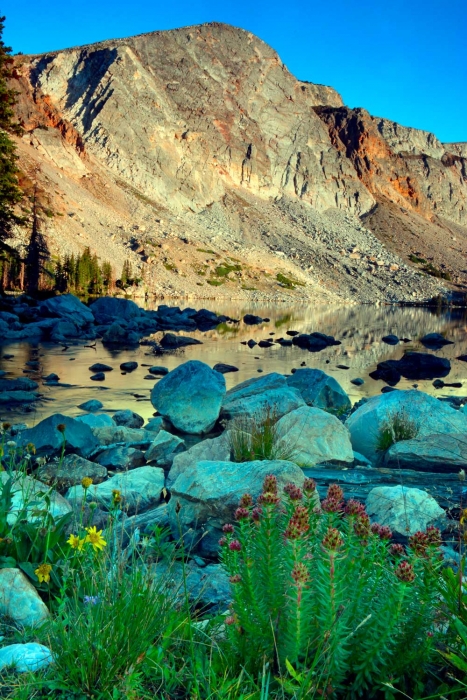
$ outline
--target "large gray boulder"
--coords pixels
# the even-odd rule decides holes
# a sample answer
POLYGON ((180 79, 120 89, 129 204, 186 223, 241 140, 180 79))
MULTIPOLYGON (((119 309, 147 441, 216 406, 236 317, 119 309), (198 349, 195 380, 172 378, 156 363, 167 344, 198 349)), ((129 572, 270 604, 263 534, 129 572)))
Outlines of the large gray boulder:
POLYGON ((44 456, 51 457, 61 454, 62 448, 65 441, 65 451, 75 453, 81 456, 86 457, 97 447, 98 443, 89 426, 77 420, 61 414, 55 414, 41 421, 33 428, 22 431, 18 439, 18 444, 24 447, 29 443, 34 444, 37 456, 44 456), (59 431, 56 426, 64 426, 64 433, 59 431))
POLYGON ((378 460, 377 443, 381 428, 396 414, 405 415, 418 427, 417 439, 434 434, 446 434, 467 433, 467 417, 453 408, 448 404, 420 391, 413 390, 405 391, 399 390, 372 397, 357 409, 347 420, 345 424, 350 431, 352 444, 354 450, 361 453, 374 463, 378 460))
POLYGON ((181 562, 162 559, 149 567, 150 574, 160 586, 164 589, 165 593, 179 605, 185 602, 185 586, 190 604, 204 611, 208 611, 212 615, 217 613, 221 614, 225 612, 231 601, 231 586, 228 575, 223 567, 218 564, 209 564, 201 568, 191 559, 184 567, 181 562))
POLYGON ((118 444, 125 444, 144 449, 147 449, 154 438, 154 434, 150 431, 140 429, 128 428, 124 426, 116 426, 112 420, 112 425, 108 426, 92 428, 92 431, 100 446, 108 446, 118 444))
POLYGON ((118 320, 129 321, 143 315, 144 311, 137 306, 133 301, 121 298, 109 297, 102 297, 94 301, 90 306, 90 311, 97 324, 110 324, 118 320))
POLYGON ((14 667, 15 671, 20 673, 29 672, 35 672, 45 668, 53 662, 53 657, 51 651, 44 645, 34 642, 28 643, 19 643, 13 644, 0 648, 0 671, 9 667, 14 667))
POLYGON ((334 416, 318 408, 304 406, 283 416, 276 425, 277 435, 279 439, 277 446, 281 458, 292 461, 302 467, 312 467, 318 464, 330 461, 349 463, 354 462, 354 457, 348 429, 334 416))
POLYGON ((48 299, 39 305, 39 311, 42 316, 57 317, 64 319, 71 322, 80 328, 87 326, 94 323, 94 317, 90 309, 81 302, 78 298, 71 294, 65 294, 48 299))
POLYGON ((367 496, 366 505, 366 510, 372 521, 380 524, 389 526, 393 532, 404 537, 408 537, 418 531, 423 531, 429 526, 435 526, 444 529, 448 522, 444 511, 438 504, 434 498, 425 491, 415 488, 409 488, 402 485, 393 487, 385 486, 373 488, 367 496))
MULTIPOLYGON (((122 507, 128 515, 144 511, 160 502, 162 490, 164 486, 164 473, 162 469, 149 466, 145 466, 121 473, 96 486, 91 486, 86 492, 86 502, 96 501, 103 509, 110 510, 114 490, 120 490, 123 500, 122 507)), ((84 501, 85 491, 81 485, 70 488, 66 494, 67 500, 78 505, 84 501)))
POLYGON ((257 461, 242 463, 207 461, 201 461, 180 474, 172 486, 172 497, 169 503, 169 518, 173 536, 178 540, 182 534, 188 547, 197 547, 201 553, 211 556, 218 551, 218 540, 222 533, 222 526, 233 519, 235 510, 242 495, 248 491, 256 500, 261 492, 265 475, 272 474, 277 477, 279 492, 290 482, 302 487, 305 478, 302 470, 295 463, 277 460, 273 461, 257 461))
POLYGON ((462 435, 454 434, 445 434, 429 435, 425 437, 402 441, 395 444, 387 451, 384 457, 384 466, 390 468, 398 468, 434 472, 457 472, 461 469, 467 469, 467 433, 462 435))
POLYGON ((39 625, 49 617, 49 612, 45 604, 40 597, 36 589, 25 576, 22 571, 16 568, 2 568, 0 571, 0 615, 5 615, 15 621, 18 625, 30 627, 39 625))
POLYGON ((37 474, 38 479, 44 483, 54 487, 59 492, 64 491, 73 486, 80 483, 83 478, 87 477, 92 479, 94 484, 100 483, 107 478, 107 468, 74 454, 70 454, 65 456, 62 462, 51 461, 39 468, 37 474))
POLYGON ((223 462, 230 461, 231 448, 228 431, 226 431, 216 438, 203 440, 184 452, 175 455, 173 462, 166 481, 166 485, 169 491, 179 475, 183 473, 201 461, 216 461, 223 462))
POLYGON ((214 371, 205 363, 198 361, 190 361, 181 365, 162 378, 153 388, 151 392, 151 402, 161 415, 169 419, 175 428, 183 432, 194 434, 204 434, 209 432, 214 426, 219 416, 221 406, 225 393, 225 380, 223 375, 214 371))
POLYGON ((262 377, 250 379, 237 385, 227 392, 222 405, 221 414, 222 419, 231 420, 237 418, 244 418, 248 419, 259 416, 267 410, 273 411, 278 418, 306 404, 298 390, 294 388, 289 388, 284 376, 276 373, 272 373, 262 377))
POLYGON ((133 469, 143 466, 146 461, 143 452, 137 448, 123 445, 109 448, 100 453, 95 459, 99 464, 108 469, 118 471, 133 469))
POLYGON ((170 466, 176 454, 182 452, 186 449, 184 441, 177 436, 163 430, 161 430, 157 435, 144 455, 147 462, 165 468, 170 466))
POLYGON ((335 378, 318 369, 311 369, 306 368, 296 370, 294 374, 286 378, 287 386, 298 389, 302 397, 307 405, 322 409, 329 409, 332 411, 344 411, 350 409, 351 405, 350 399, 335 378))
POLYGON ((47 510, 55 520, 72 511, 71 507, 65 498, 55 491, 51 491, 50 487, 38 480, 19 472, 13 472, 11 475, 6 472, 0 472, 0 485, 4 485, 11 477, 13 479, 12 492, 12 501, 10 509, 7 516, 7 521, 10 526, 15 524, 19 516, 23 517, 23 511, 26 506, 26 517, 29 522, 36 522, 42 519, 42 511, 47 510))
POLYGON ((141 428, 145 422, 143 417, 129 409, 123 409, 115 412, 113 416, 113 420, 116 425, 123 426, 130 428, 141 428))
POLYGON ((110 416, 106 414, 87 414, 80 416, 76 417, 76 420, 84 424, 88 425, 91 429, 96 428, 109 427, 107 426, 113 427, 116 425, 110 416))

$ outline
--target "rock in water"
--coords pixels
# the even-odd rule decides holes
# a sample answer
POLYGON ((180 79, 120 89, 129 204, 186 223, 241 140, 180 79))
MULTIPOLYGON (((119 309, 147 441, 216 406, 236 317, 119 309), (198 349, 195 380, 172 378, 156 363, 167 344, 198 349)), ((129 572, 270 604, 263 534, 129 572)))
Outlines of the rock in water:
POLYGON ((408 352, 399 360, 390 360, 378 363, 376 370, 369 375, 374 379, 380 379, 393 386, 400 381, 401 376, 413 380, 419 380, 441 378, 447 376, 452 368, 449 360, 427 353, 408 352))
POLYGON ((144 424, 144 418, 138 414, 128 409, 116 411, 113 416, 113 420, 116 424, 120 426, 124 426, 130 428, 141 428, 144 424))
POLYGON ((299 369, 291 376, 287 377, 287 386, 298 389, 302 397, 307 405, 323 409, 330 409, 345 410, 350 409, 351 405, 349 397, 336 380, 322 371, 317 369, 299 369))
POLYGON ((190 361, 181 365, 162 378, 153 388, 151 392, 151 402, 161 415, 169 419, 175 428, 183 432, 194 434, 204 434, 209 432, 214 426, 219 416, 221 406, 225 393, 225 380, 222 374, 214 371, 207 365, 199 361, 190 361))
POLYGON ((213 368, 213 370, 221 373, 222 374, 230 373, 239 371, 238 367, 231 365, 223 363, 217 363, 213 368))
POLYGON ((320 463, 331 461, 350 463, 354 462, 354 457, 348 429, 334 416, 319 409, 308 406, 304 406, 287 414, 278 421, 276 427, 279 440, 277 447, 281 459, 290 460, 302 467, 312 467, 320 463))
POLYGON ((453 344, 453 341, 448 340, 442 335, 438 333, 430 333, 421 338, 420 342, 426 347, 431 347, 435 349, 440 348, 444 346, 449 344, 453 344))
POLYGON ((185 336, 178 336, 172 333, 166 333, 160 342, 161 347, 172 350, 184 347, 191 345, 202 344, 202 342, 194 338, 189 337, 185 336))
POLYGON ((24 430, 19 437, 18 444, 24 448, 29 442, 35 445, 37 456, 45 456, 50 457, 61 453, 64 440, 66 451, 75 453, 86 458, 97 446, 98 442, 87 425, 77 420, 61 414, 55 414, 43 420, 31 429, 24 430), (57 426, 64 426, 64 431, 60 433, 57 426))
POLYGON ((447 524, 447 519, 444 511, 438 504, 435 499, 426 492, 417 488, 408 488, 402 485, 392 487, 375 487, 368 495, 366 502, 366 510, 372 521, 380 524, 389 526, 393 532, 406 538, 418 531, 424 531, 429 526, 435 526, 443 529, 447 524))
POLYGON ((376 463, 378 457, 377 442, 380 431, 394 415, 401 414, 414 423, 418 430, 418 438, 434 434, 444 434, 467 433, 467 416, 456 410, 449 405, 416 389, 407 391, 394 391, 370 398, 353 413, 349 417, 345 424, 350 432, 353 449, 367 457, 371 462, 376 463))
POLYGON ((382 338, 382 342, 383 342, 390 345, 396 345, 400 342, 398 336, 391 334, 387 335, 382 338))
POLYGON ((93 314, 88 307, 83 304, 78 298, 71 294, 62 294, 62 295, 51 298, 43 302, 39 306, 39 311, 42 316, 51 317, 57 317, 65 319, 71 322, 76 326, 82 328, 94 323, 94 318, 93 314))
POLYGON ((136 303, 130 300, 126 299, 111 297, 102 297, 94 301, 90 306, 90 310, 97 324, 111 324, 116 320, 118 324, 118 320, 129 321, 143 315, 144 311, 138 307, 136 303))

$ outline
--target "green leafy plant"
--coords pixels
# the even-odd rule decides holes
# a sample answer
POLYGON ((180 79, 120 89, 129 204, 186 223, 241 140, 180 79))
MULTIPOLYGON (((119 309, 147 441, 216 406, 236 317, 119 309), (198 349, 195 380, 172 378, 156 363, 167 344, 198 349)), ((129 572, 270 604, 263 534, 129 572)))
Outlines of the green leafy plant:
POLYGON ((277 429, 279 415, 276 407, 268 405, 261 411, 251 416, 240 416, 232 421, 228 426, 228 434, 233 462, 244 462, 257 460, 290 459, 293 455, 293 450, 280 436, 277 429))
POLYGON ((415 439, 419 433, 419 427, 416 421, 410 417, 403 408, 391 414, 381 426, 377 436, 376 445, 376 449, 382 452, 388 450, 393 444, 405 440, 415 439))
POLYGON ((276 274, 276 279, 280 285, 288 289, 295 289, 296 286, 305 286, 305 283, 299 281, 293 278, 288 277, 281 273, 276 274))
POLYGON ((442 541, 436 527, 413 535, 408 548, 390 544, 391 533, 388 527, 371 524, 362 504, 350 500, 345 506, 341 488, 332 484, 319 512, 316 507, 315 484, 311 479, 305 480, 303 491, 291 484, 286 487, 284 498, 280 497, 275 477, 267 476, 257 505, 247 493, 236 512, 237 525, 225 524, 221 547, 222 562, 232 582, 233 598, 231 614, 226 620, 228 640, 235 652, 237 665, 254 674, 267 662, 281 678, 289 676, 289 685, 300 682, 302 697, 379 697, 381 692, 395 698, 397 686, 408 690, 425 668, 436 640, 437 578, 440 565, 439 545, 442 541))

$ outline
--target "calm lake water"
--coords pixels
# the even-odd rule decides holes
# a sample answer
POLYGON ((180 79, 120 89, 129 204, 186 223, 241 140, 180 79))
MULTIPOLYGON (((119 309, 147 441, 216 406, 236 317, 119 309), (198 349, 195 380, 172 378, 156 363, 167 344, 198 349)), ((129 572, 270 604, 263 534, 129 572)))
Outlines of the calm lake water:
MULTIPOLYGON (((438 396, 467 395, 467 363, 456 360, 457 356, 467 353, 467 315, 465 310, 457 309, 436 313, 434 309, 409 307, 403 308, 385 306, 313 307, 305 306, 291 307, 243 306, 237 303, 218 305, 210 302, 208 309, 240 319, 247 312, 270 318, 269 322, 256 326, 223 324, 216 329, 206 332, 181 333, 201 340, 203 344, 188 347, 171 355, 156 358, 150 353, 151 348, 143 346, 133 350, 109 350, 98 341, 95 349, 73 344, 67 349, 47 343, 32 345, 24 342, 2 346, 0 368, 7 371, 7 378, 28 376, 39 382, 44 398, 36 404, 32 413, 1 409, 1 418, 34 424, 51 414, 61 412, 72 416, 82 414, 77 405, 91 398, 98 398, 104 405, 104 412, 130 408, 148 420, 154 411, 149 399, 151 388, 157 378, 145 379, 150 365, 162 365, 171 370, 187 360, 196 359, 213 366, 220 361, 238 366, 239 371, 225 375, 227 389, 251 377, 261 376, 258 370, 287 374, 305 362, 307 367, 322 369, 336 378, 354 401, 379 393, 384 382, 371 380, 368 375, 382 360, 399 359, 407 349, 429 352, 419 343, 419 338, 430 332, 442 333, 456 344, 446 346, 435 354, 452 360, 451 374, 443 381, 464 383, 464 387, 435 390, 431 381, 418 381, 419 389, 438 396), (334 336, 343 343, 315 354, 293 347, 250 348, 241 344, 241 340, 257 340, 284 337, 288 329, 308 333, 317 331, 334 336), (115 367, 102 382, 91 381, 89 367, 98 361, 115 367), (381 342, 381 337, 391 333, 411 339, 411 343, 402 343, 394 347, 381 342), (58 374, 61 382, 72 385, 68 387, 42 385, 42 378, 53 372, 58 374), (120 372, 119 364, 132 359, 139 363, 138 369, 125 375, 120 372), (28 360, 40 360, 40 370, 24 374, 28 360), (354 386, 349 380, 360 376, 365 382, 361 387, 354 386), (337 369, 339 363, 348 366, 349 370, 337 369), (12 359, 4 359, 5 354, 13 355, 12 359)), ((410 388, 414 382, 402 379, 397 388, 410 388)))

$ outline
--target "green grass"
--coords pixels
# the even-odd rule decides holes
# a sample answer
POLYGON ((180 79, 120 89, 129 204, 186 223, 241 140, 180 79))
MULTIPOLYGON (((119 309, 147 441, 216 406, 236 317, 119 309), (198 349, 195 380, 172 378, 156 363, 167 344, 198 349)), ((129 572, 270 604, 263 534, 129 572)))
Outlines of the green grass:
POLYGON ((219 286, 223 285, 225 280, 210 279, 205 281, 210 285, 213 286, 219 286))
POLYGON ((269 460, 280 459, 285 460, 292 459, 294 450, 288 445, 284 441, 278 433, 277 429, 278 413, 276 407, 266 406, 263 410, 252 416, 241 416, 235 419, 228 425, 230 446, 233 462, 245 462, 259 460, 269 460))
POLYGON ((173 271, 177 270, 176 266, 172 263, 168 262, 164 262, 166 263, 163 263, 164 268, 169 271, 173 271))
POLYGON ((197 252, 200 252, 213 255, 219 255, 215 251, 207 249, 200 248, 196 248, 197 252))
POLYGON ((442 271, 435 267, 432 263, 428 263, 423 269, 429 275, 434 277, 443 279, 451 282, 452 278, 449 272, 442 271))
POLYGON ((414 254, 410 254, 409 256, 409 260, 414 263, 417 264, 424 264, 427 262, 426 259, 422 258, 419 257, 414 254))
POLYGON ((232 272, 242 271, 242 266, 238 264, 231 265, 227 263, 223 263, 225 264, 215 267, 214 274, 218 277, 226 277, 232 272))
POLYGON ((242 290, 251 291, 257 291, 257 288, 246 285, 243 284, 241 287, 242 290))
POLYGON ((305 283, 299 281, 295 279, 287 277, 287 276, 281 273, 276 274, 276 279, 280 285, 288 289, 294 289, 298 286, 306 286, 305 283))
POLYGON ((408 440, 416 438, 419 432, 419 427, 416 421, 411 418, 405 410, 401 409, 390 416, 382 425, 377 436, 376 449, 381 452, 388 450, 392 445, 400 441, 408 440))

